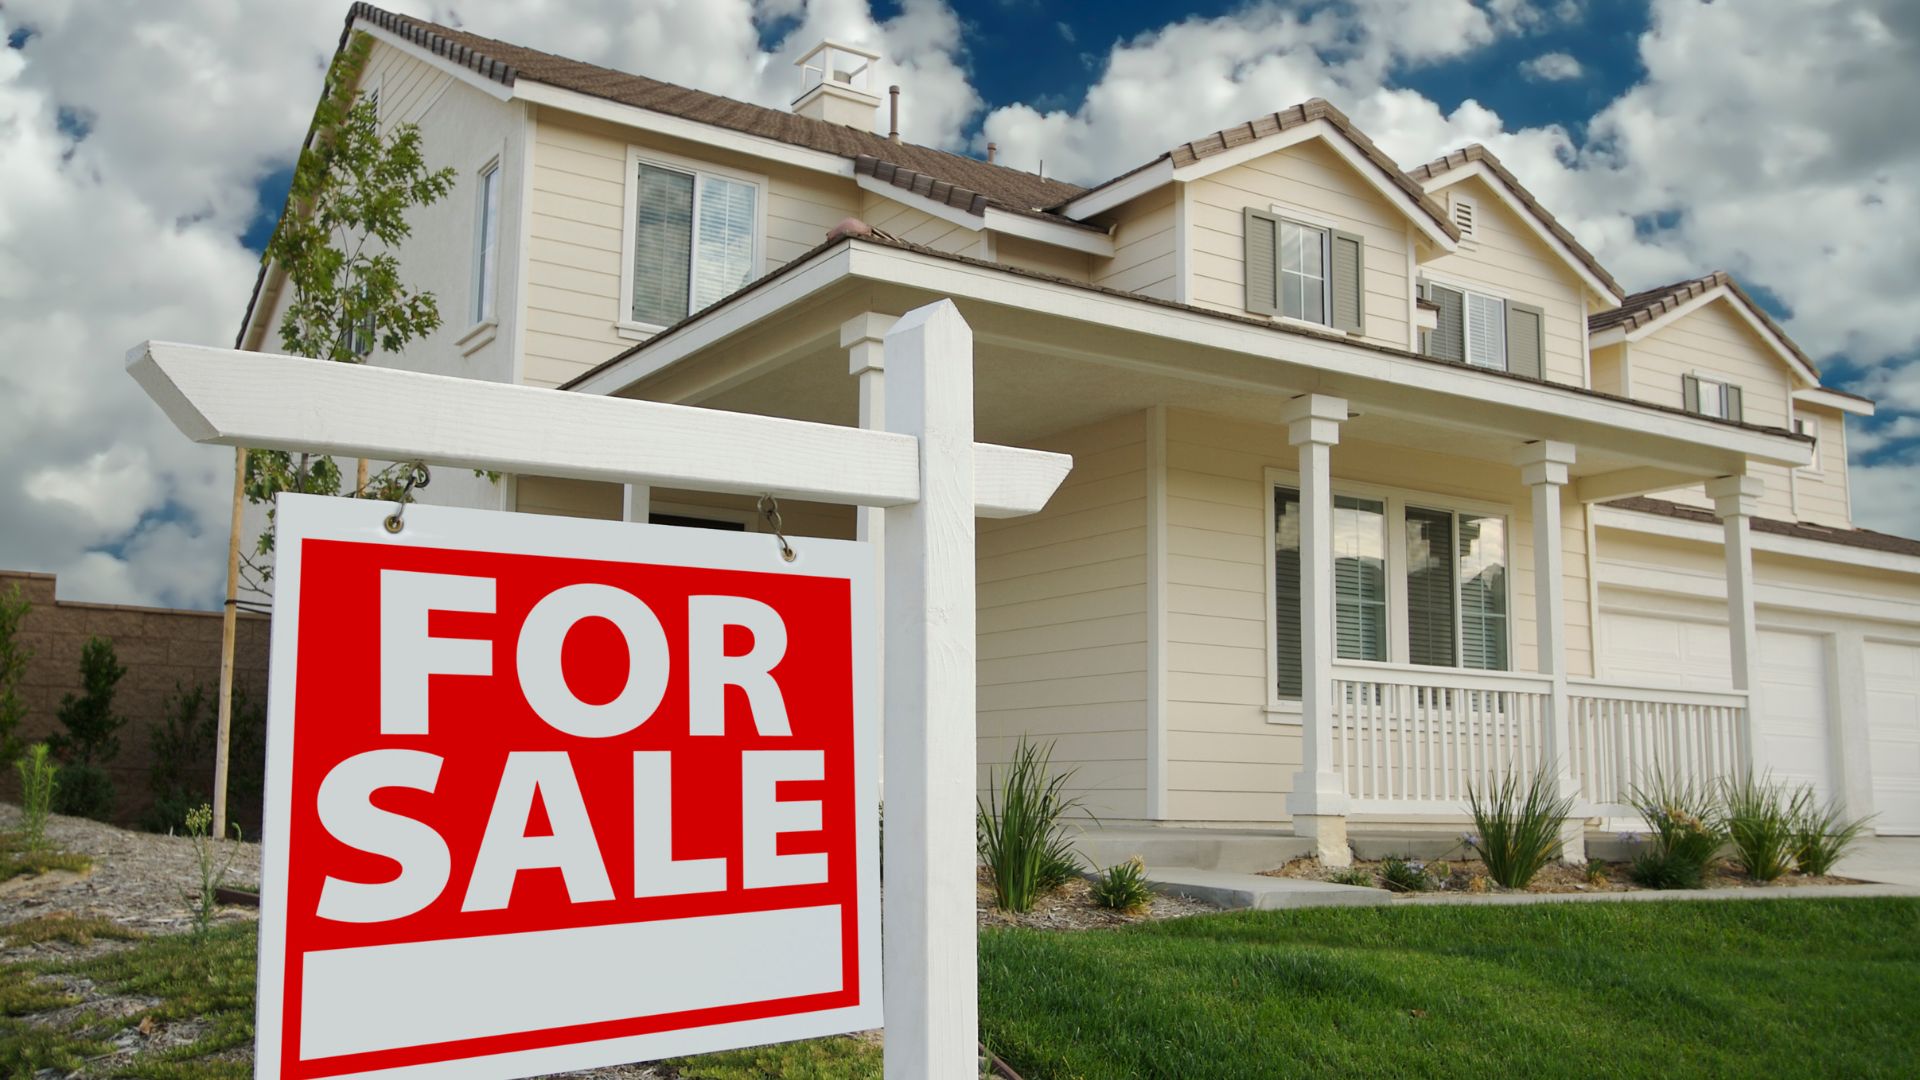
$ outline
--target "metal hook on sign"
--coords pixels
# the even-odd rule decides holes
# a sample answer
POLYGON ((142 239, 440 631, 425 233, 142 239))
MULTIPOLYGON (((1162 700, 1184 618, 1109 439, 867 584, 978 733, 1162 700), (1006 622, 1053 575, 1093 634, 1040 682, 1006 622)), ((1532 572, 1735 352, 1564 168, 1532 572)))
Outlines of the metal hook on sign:
POLYGON ((784 561, 791 563, 797 558, 797 554, 785 537, 782 530, 782 519, 779 512, 777 499, 770 494, 763 494, 758 500, 758 509, 775 537, 784 561))
POLYGON ((404 528, 403 515, 413 491, 417 488, 424 488, 430 484, 430 471, 423 462, 416 461, 406 466, 406 474, 394 511, 385 518, 383 524, 388 534, 399 534, 404 528))

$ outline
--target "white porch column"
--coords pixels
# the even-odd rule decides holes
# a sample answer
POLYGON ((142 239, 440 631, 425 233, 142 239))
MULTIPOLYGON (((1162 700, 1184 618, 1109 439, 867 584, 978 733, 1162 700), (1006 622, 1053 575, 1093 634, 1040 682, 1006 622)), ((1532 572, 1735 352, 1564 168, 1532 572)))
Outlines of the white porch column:
POLYGON ((629 522, 647 523, 650 515, 651 489, 649 485, 637 484, 624 485, 623 497, 622 520, 629 522))
POLYGON ((1758 635, 1754 600, 1755 588, 1749 523, 1765 486, 1759 478, 1747 475, 1728 475, 1708 481, 1705 492, 1713 499, 1724 529, 1732 688, 1749 693, 1741 744, 1742 766, 1751 772, 1757 760, 1760 702, 1753 692, 1758 665, 1758 635))
MULTIPOLYGON (((1531 493, 1536 614, 1537 669, 1551 680, 1551 688, 1543 734, 1544 759, 1556 774, 1560 795, 1579 795, 1574 773, 1567 677, 1561 496, 1568 481, 1568 468, 1575 460, 1575 448, 1567 443, 1545 440, 1526 444, 1517 451, 1514 458, 1531 493)), ((1563 823, 1561 841, 1563 860, 1585 862, 1584 813, 1576 804, 1575 817, 1563 823)))
POLYGON ((1297 447, 1302 531, 1300 546, 1302 683, 1302 764, 1287 800, 1296 835, 1313 838, 1316 854, 1327 866, 1351 865, 1351 853, 1346 834, 1347 795, 1333 762, 1333 664, 1335 657, 1334 611, 1335 597, 1332 550, 1333 499, 1330 474, 1330 450, 1338 441, 1340 424, 1349 416, 1346 400, 1314 393, 1292 399, 1283 413, 1291 444, 1297 447))
MULTIPOLYGON (((897 317, 874 313, 865 313, 843 322, 840 334, 840 345, 848 350, 850 374, 858 381, 858 424, 863 429, 886 430, 885 355, 884 338, 897 322, 897 317)), ((875 579, 874 598, 881 620, 885 615, 885 510, 877 507, 856 507, 856 539, 871 544, 876 565, 880 570, 875 579)), ((885 641, 883 636, 875 645, 881 693, 884 701, 885 641)), ((881 794, 884 799, 884 737, 880 748, 881 794)))

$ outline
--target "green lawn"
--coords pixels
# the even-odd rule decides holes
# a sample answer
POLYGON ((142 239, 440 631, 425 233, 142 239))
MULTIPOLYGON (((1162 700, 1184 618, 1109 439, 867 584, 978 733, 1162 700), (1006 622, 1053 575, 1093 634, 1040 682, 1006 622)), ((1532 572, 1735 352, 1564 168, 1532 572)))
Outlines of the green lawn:
POLYGON ((1067 934, 1002 929, 982 934, 981 1010, 984 1038, 1029 1080, 1124 1077, 1201 1078, 1415 1076, 1529 1077, 1786 1076, 1911 1077, 1920 1061, 1920 902, 1906 900, 1560 904, 1525 907, 1406 907, 1243 913, 1140 926, 1120 932, 1067 934))
MULTIPOLYGON (((1637 1076, 1910 1076, 1920 1055, 1920 900, 1781 900, 1758 902, 1569 904, 1497 908, 1413 907, 1234 914, 1142 925, 1116 932, 986 931, 981 936, 981 1017, 986 1041, 1030 1080, 1308 1076, 1632 1077, 1637 1076)), ((236 923, 205 937, 145 938, 106 956, 0 967, 0 1078, 75 1067, 125 1026, 192 1017, 208 1020, 197 1043, 130 1064, 125 1075, 200 1080, 251 1075, 233 1052, 251 1039, 253 927, 236 923), (158 997, 151 1013, 52 1031, 23 1017, 70 1002, 56 986, 29 977, 35 972, 81 974, 116 992, 158 997)), ((677 1063, 687 1080, 869 1080, 880 1076, 880 1054, 871 1044, 842 1038, 710 1055, 677 1063)), ((50 925, 38 920, 0 931, 15 940, 79 939, 112 931, 81 919, 50 925)))

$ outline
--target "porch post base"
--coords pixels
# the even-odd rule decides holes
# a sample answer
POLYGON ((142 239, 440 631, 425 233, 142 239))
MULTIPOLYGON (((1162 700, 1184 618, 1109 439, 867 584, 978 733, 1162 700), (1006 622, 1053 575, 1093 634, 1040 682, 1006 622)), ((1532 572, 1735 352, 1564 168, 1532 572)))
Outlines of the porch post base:
POLYGON ((1293 828, 1296 836, 1307 838, 1313 842, 1313 854, 1326 866, 1340 868, 1352 866, 1353 858, 1347 835, 1347 819, 1342 815, 1312 815, 1296 814, 1293 818, 1293 828))
POLYGON ((1569 818, 1561 823, 1559 834, 1562 861, 1572 864, 1584 864, 1587 860, 1585 818, 1569 818))

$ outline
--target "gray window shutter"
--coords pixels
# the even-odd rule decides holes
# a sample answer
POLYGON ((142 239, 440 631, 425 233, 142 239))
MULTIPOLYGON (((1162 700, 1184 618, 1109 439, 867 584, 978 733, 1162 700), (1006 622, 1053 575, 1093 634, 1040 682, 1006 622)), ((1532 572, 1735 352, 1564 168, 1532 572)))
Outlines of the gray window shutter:
POLYGON ((1729 384, 1725 388, 1725 394, 1727 417, 1725 418, 1738 422, 1744 422, 1742 394, 1740 387, 1729 384))
POLYGON ((1301 594, 1300 583, 1301 561, 1300 541, 1301 525, 1299 494, 1296 489, 1276 487, 1274 491, 1275 533, 1274 565, 1275 601, 1276 697, 1281 700, 1299 700, 1302 694, 1301 594))
POLYGON ((1693 375, 1683 375, 1683 408, 1688 413, 1700 413, 1699 386, 1699 380, 1693 375))
POLYGON ((1331 326, 1357 334, 1364 330, 1364 240, 1356 234, 1333 231, 1330 235, 1330 262, 1331 326))
POLYGON ((1436 328, 1429 333, 1429 353, 1432 357, 1459 362, 1465 362, 1465 294, 1453 289, 1436 285, 1429 285, 1430 298, 1439 308, 1436 328))
POLYGON ((1541 308, 1509 302, 1505 304, 1508 369, 1511 373, 1535 379, 1544 379, 1544 314, 1541 308))
POLYGON ((1244 210, 1244 271, 1246 290, 1246 308, 1251 314, 1274 315, 1279 313, 1278 278, 1279 218, 1249 207, 1244 210))

